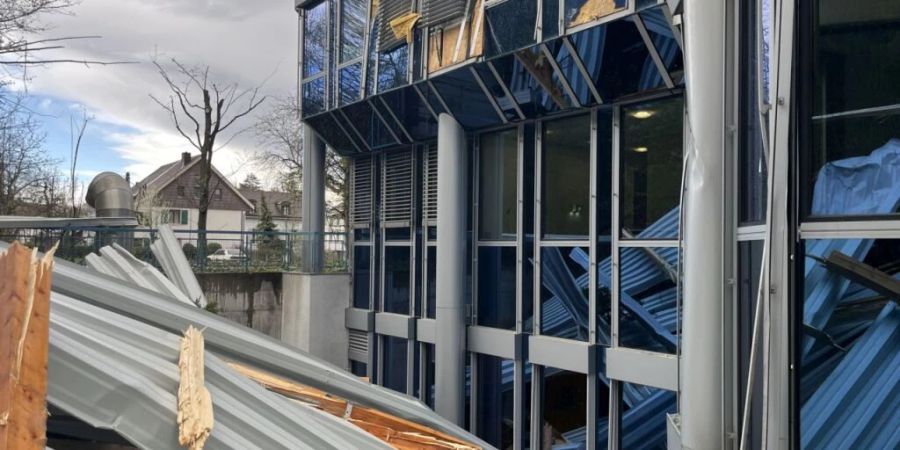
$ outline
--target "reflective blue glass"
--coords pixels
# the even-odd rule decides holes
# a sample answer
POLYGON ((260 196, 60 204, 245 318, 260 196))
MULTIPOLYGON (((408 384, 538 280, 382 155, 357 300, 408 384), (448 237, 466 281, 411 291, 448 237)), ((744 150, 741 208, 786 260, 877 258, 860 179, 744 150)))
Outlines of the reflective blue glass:
POLYGON ((367 4, 368 2, 364 0, 342 0, 339 2, 341 7, 340 26, 341 35, 340 50, 341 57, 340 62, 345 62, 361 57, 364 47, 364 34, 366 22, 367 4))
POLYGON ((307 9, 304 21, 303 64, 303 78, 312 76, 326 70, 327 59, 328 33, 328 2, 324 1, 313 7, 307 9))
POLYGON ((516 321, 516 247, 499 247, 479 246, 478 251, 478 280, 477 325, 509 329, 515 329, 516 321))
POLYGON ((368 102, 358 102, 347 106, 343 109, 350 123, 360 134, 365 139, 368 146, 374 148, 381 148, 397 144, 383 124, 377 116, 372 110, 368 102))
POLYGON ((802 317, 796 320, 801 366, 799 385, 800 423, 800 448, 897 448, 898 440, 895 424, 900 423, 900 410, 897 405, 900 388, 900 288, 900 239, 829 239, 804 241, 805 259, 799 276, 802 284, 802 317))
POLYGON ((598 357, 599 366, 597 369, 598 376, 596 394, 596 448, 601 449, 608 448, 608 433, 610 422, 609 418, 610 404, 610 388, 611 380, 606 377, 605 356, 605 350, 600 349, 598 357))
POLYGON ((408 53, 409 49, 407 45, 402 45, 378 55, 378 91, 382 92, 408 83, 408 53))
POLYGON ((325 110, 325 93, 326 78, 322 76, 309 81, 304 82, 302 88, 303 95, 302 110, 304 117, 306 117, 320 113, 325 110))
POLYGON ((383 346, 382 351, 382 386, 405 394, 407 391, 407 363, 408 359, 407 340, 391 336, 383 336, 382 339, 383 346))
POLYGON ((305 117, 304 120, 317 131, 324 141, 338 152, 342 154, 352 153, 356 151, 356 148, 348 135, 337 124, 332 113, 321 114, 311 117, 305 117))
POLYGON ((540 292, 541 334, 551 336, 587 341, 589 326, 589 271, 586 263, 589 259, 589 249, 585 247, 541 247, 541 288, 540 292))
POLYGON ((515 121, 519 120, 519 116, 515 109, 516 104, 514 99, 507 96, 503 88, 490 70, 487 64, 480 63, 473 65, 479 76, 494 99, 509 121, 515 121))
POLYGON ((508 449, 513 447, 514 399, 514 362, 493 356, 483 355, 477 355, 477 400, 476 411, 478 436, 498 449, 508 449))
POLYGON ((485 94, 473 77, 470 71, 462 68, 433 79, 433 84, 453 115, 464 128, 480 128, 500 124, 501 120, 485 94))
POLYGON ((358 377, 367 377, 367 364, 362 362, 351 360, 350 363, 350 369, 351 373, 358 377))
MULTIPOLYGON (((623 347, 675 354, 679 332, 678 290, 677 284, 678 248, 624 248, 620 249, 619 306, 619 343, 623 347)), ((602 261, 601 268, 606 264, 602 261)))
POLYGON ((478 160, 478 183, 478 232, 480 240, 500 240, 515 241, 517 237, 517 229, 518 209, 517 205, 518 155, 518 128, 513 128, 497 132, 482 134, 479 141, 478 160))
MULTIPOLYGON (((565 77, 572 89, 579 104, 584 106, 597 103, 588 85, 593 82, 583 77, 574 59, 576 56, 570 53, 567 46, 563 45, 559 40, 546 45, 554 56, 559 66, 561 75, 565 77)), ((557 85, 560 74, 554 74, 554 79, 557 85)))
POLYGON ((543 0, 542 3, 543 8, 542 15, 542 29, 541 40, 548 40, 560 35, 559 24, 560 2, 564 0, 543 0))
POLYGON ((436 316, 436 259, 437 247, 434 245, 430 245, 426 247, 427 256, 426 269, 425 307, 425 317, 434 319, 436 316))
POLYGON ((339 93, 339 106, 343 106, 360 100, 361 96, 361 79, 362 63, 356 63, 339 70, 339 81, 338 85, 339 93))
POLYGON ((358 245, 354 246, 353 263, 353 305, 355 308, 370 309, 370 290, 371 268, 371 252, 372 248, 368 245, 358 245))
POLYGON ((646 29, 663 64, 667 69, 668 73, 675 83, 679 83, 683 76, 683 60, 682 51, 675 38, 671 27, 661 7, 645 10, 640 13, 640 17, 646 29))
POLYGON ((425 383, 424 381, 425 396, 424 403, 433 409, 435 406, 434 400, 435 378, 436 374, 435 369, 435 348, 434 344, 424 344, 425 354, 425 383))
POLYGON ((406 246, 384 246, 384 292, 383 307, 385 312, 404 314, 410 314, 411 277, 410 270, 410 248, 406 246))
MULTIPOLYGON (((382 97, 390 109, 398 118, 415 141, 424 141, 435 138, 437 134, 437 123, 430 111, 412 86, 399 89, 392 90, 383 94, 382 97)), ((427 86, 422 85, 426 90, 427 86)))
POLYGON ((622 383, 622 400, 619 406, 621 418, 621 448, 638 448, 652 450, 667 450, 667 413, 674 413, 676 409, 676 394, 672 392, 636 384, 622 383))

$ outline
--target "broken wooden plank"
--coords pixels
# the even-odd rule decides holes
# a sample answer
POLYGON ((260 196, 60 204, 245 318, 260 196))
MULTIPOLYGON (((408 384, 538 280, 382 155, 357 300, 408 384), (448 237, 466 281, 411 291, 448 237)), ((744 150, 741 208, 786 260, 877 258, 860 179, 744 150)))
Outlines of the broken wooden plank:
POLYGON ((208 390, 205 386, 204 342, 202 334, 191 325, 185 332, 181 342, 181 349, 179 360, 180 383, 178 391, 177 420, 179 427, 179 444, 192 450, 202 450, 209 436, 213 426, 213 411, 211 398, 208 390))
POLYGON ((11 245, 0 257, 0 347, 0 448, 31 449, 44 449, 46 441, 46 425, 47 411, 46 404, 51 272, 55 247, 38 261, 36 252, 16 242, 11 245))
POLYGON ((257 382, 267 389, 285 396, 316 407, 332 415, 346 419, 381 440, 401 450, 426 449, 437 449, 472 450, 481 448, 431 428, 367 407, 359 406, 325 392, 261 371, 236 363, 229 363, 237 372, 257 382))

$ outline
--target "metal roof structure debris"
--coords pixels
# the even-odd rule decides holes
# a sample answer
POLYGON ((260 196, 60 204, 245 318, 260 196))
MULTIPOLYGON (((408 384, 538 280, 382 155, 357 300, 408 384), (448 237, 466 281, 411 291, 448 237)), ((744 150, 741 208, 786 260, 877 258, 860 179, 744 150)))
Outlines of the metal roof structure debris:
POLYGON ((135 227, 139 224, 134 217, 98 217, 76 218, 56 218, 36 217, 14 216, 0 216, 0 229, 34 228, 32 229, 51 228, 82 227, 135 227))
POLYGON ((207 300, 177 239, 170 226, 165 224, 158 227, 158 239, 151 244, 151 250, 168 278, 195 304, 202 308, 207 306, 207 300))

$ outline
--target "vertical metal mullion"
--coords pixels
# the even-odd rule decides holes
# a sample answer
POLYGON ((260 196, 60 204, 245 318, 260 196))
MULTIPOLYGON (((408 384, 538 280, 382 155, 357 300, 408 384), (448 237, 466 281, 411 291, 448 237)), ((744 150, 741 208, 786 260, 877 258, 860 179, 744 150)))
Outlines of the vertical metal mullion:
POLYGON ((530 449, 541 449, 542 432, 543 388, 543 366, 532 364, 532 376, 531 385, 532 389, 531 402, 531 408, 530 449))
POLYGON ((590 178, 589 231, 589 292, 589 344, 598 344, 597 329, 597 288, 597 237, 597 210, 596 206, 597 200, 597 144, 597 122, 598 115, 596 109, 592 109, 590 120, 590 169, 590 178))
POLYGON ((480 141, 481 134, 476 134, 473 140, 473 159, 472 164, 473 170, 472 209, 473 231, 472 268, 472 300, 471 323, 477 325, 478 323, 478 312, 481 301, 478 288, 479 284, 478 274, 479 260, 479 235, 480 231, 479 222, 480 216, 479 211, 480 201, 479 203, 480 183, 480 154, 481 150, 480 141))
POLYGON ((468 352, 469 357, 470 387, 470 397, 468 414, 470 419, 470 431, 474 434, 479 434, 477 416, 477 407, 479 395, 478 382, 479 374, 477 356, 477 354, 473 352, 468 352))
POLYGON ((302 118, 303 104, 303 80, 305 75, 304 71, 305 57, 304 59, 305 39, 305 26, 306 10, 301 8, 298 12, 299 27, 298 25, 298 56, 297 79, 297 85, 298 89, 297 102, 298 109, 302 118))
POLYGON ((530 420, 530 417, 526 417, 522 414, 524 406, 523 398, 524 396, 524 368, 525 362, 521 357, 521 353, 517 352, 514 364, 514 383, 513 390, 514 394, 513 403, 513 450, 520 450, 526 447, 522 438, 525 420, 530 420))
MULTIPOLYGON (((619 217, 620 213, 619 200, 619 181, 620 171, 619 158, 621 138, 621 110, 620 106, 614 106, 612 117, 612 155, 611 182, 612 186, 611 255, 611 303, 610 344, 612 348, 619 347, 619 278, 620 274, 619 241, 619 217)), ((618 450, 620 442, 620 413, 619 408, 621 396, 621 384, 617 381, 610 380, 609 403, 608 450, 618 450)))
POLYGON ((419 172, 417 169, 417 157, 416 146, 409 150, 410 168, 410 215, 409 213, 410 224, 409 228, 410 234, 409 240, 410 252, 410 281, 409 316, 416 316, 415 306, 416 302, 416 295, 415 282, 418 271, 417 272, 416 241, 417 237, 415 217, 416 206, 421 193, 416 188, 419 176, 419 172))
POLYGON ((543 122, 535 122, 535 169, 534 194, 535 198, 534 215, 534 254, 535 266, 533 271, 534 275, 533 298, 533 334, 537 335, 541 334, 541 313, 540 309, 541 275, 541 269, 542 259, 540 243, 541 243, 541 219, 542 209, 541 205, 542 161, 542 138, 543 122))
POLYGON ((407 340, 407 356, 406 373, 407 383, 406 390, 407 395, 414 397, 415 395, 415 376, 416 368, 415 347, 416 343, 415 336, 410 336, 407 340))
POLYGON ((516 186, 517 210, 516 225, 517 223, 516 245, 516 333, 524 333, 524 311, 522 286, 524 281, 524 166, 524 125, 520 123, 517 127, 517 181, 516 186))

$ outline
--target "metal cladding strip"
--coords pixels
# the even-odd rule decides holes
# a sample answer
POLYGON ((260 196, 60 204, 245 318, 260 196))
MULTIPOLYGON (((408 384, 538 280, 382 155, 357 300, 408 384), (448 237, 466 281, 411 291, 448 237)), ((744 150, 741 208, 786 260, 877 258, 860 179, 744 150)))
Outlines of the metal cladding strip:
POLYGON ((379 410, 420 424, 488 449, 492 446, 436 414, 419 401, 363 381, 345 371, 256 331, 195 307, 179 303, 153 292, 87 270, 71 263, 57 259, 53 279, 53 291, 69 296, 174 333, 179 333, 190 325, 203 329, 208 351, 230 360, 258 368, 359 404, 379 410))
POLYGON ((138 259, 127 250, 113 242, 112 247, 125 262, 133 267, 136 275, 145 280, 150 289, 165 295, 171 295, 179 300, 189 304, 193 304, 186 294, 176 286, 164 275, 151 265, 138 259))
POLYGON ((157 242, 161 242, 163 244, 152 248, 151 249, 158 259, 161 256, 156 253, 165 253, 165 257, 170 264, 170 269, 164 269, 166 273, 176 284, 191 300, 197 302, 198 306, 203 307, 207 306, 207 301, 190 265, 185 256, 170 226, 164 224, 159 227, 158 232, 159 238, 157 242))
MULTIPOLYGON (((153 449, 177 448, 176 398, 174 393, 178 385, 177 359, 179 338, 173 334, 54 292, 51 337, 49 398, 53 404, 96 427, 112 429, 136 445, 153 449)), ((326 449, 361 448, 384 449, 388 446, 354 425, 313 408, 292 401, 266 390, 256 383, 238 374, 217 357, 206 354, 206 384, 212 394, 215 422, 208 444, 212 448, 268 449, 281 448, 303 448, 326 449)))
POLYGON ((57 218, 35 217, 13 216, 0 216, 0 229, 39 228, 94 227, 134 227, 138 225, 137 220, 133 217, 109 217, 87 218, 57 218))

